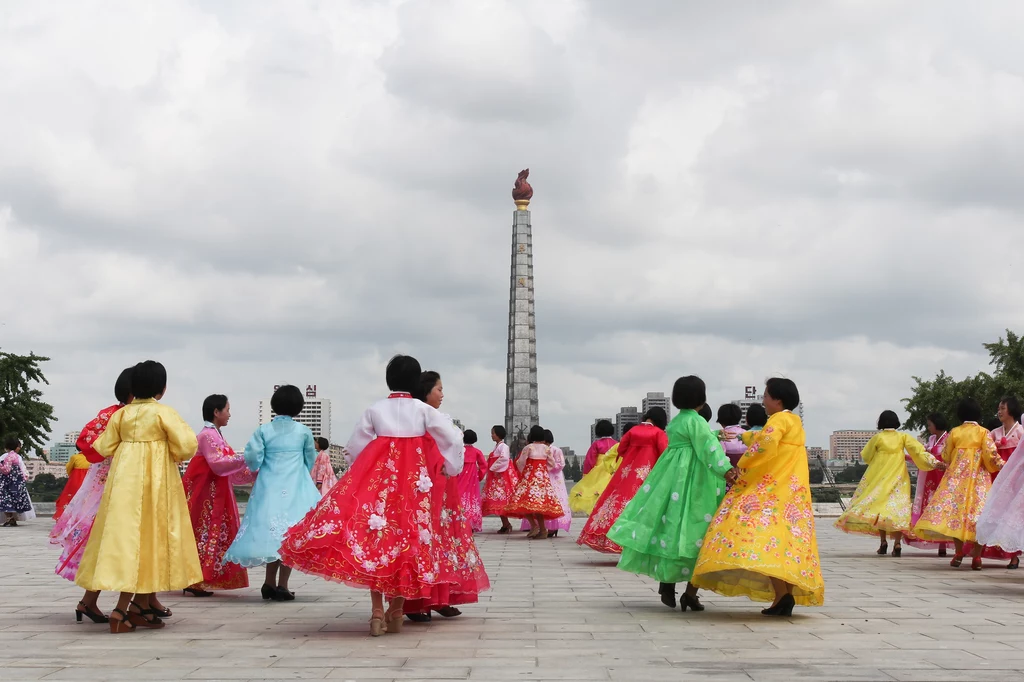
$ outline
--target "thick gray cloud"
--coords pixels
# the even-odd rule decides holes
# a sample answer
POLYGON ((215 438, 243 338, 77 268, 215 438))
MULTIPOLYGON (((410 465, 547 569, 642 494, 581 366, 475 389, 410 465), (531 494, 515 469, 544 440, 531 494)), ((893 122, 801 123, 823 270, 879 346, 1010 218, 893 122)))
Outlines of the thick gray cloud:
POLYGON ((672 2, 422 0, 317 4, 167 2, 9 3, 0 13, 0 273, 0 348, 48 354, 58 432, 77 428, 110 399, 112 380, 123 366, 148 357, 161 358, 172 373, 167 400, 198 426, 200 401, 209 392, 227 392, 235 408, 229 438, 240 445, 255 424, 257 403, 278 382, 313 383, 334 400, 335 441, 344 441, 360 409, 383 392, 383 364, 396 351, 411 352, 446 378, 446 409, 480 431, 502 420, 512 180, 520 168, 532 168, 541 418, 569 446, 585 449, 589 422, 695 371, 706 378, 713 404, 737 398, 745 386, 780 372, 796 379, 804 394, 811 442, 823 445, 832 429, 869 426, 881 409, 898 407, 916 374, 976 372, 986 362, 980 344, 1024 323, 1018 296, 1024 111, 1023 47, 1005 36, 1024 11, 1012 4, 934 3, 925 15, 914 3, 732 3, 727 6, 672 2))

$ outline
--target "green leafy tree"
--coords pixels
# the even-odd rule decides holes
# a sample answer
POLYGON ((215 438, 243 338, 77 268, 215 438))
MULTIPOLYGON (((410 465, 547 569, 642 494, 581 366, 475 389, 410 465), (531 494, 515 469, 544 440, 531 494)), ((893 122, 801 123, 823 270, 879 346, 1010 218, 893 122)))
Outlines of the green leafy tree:
POLYGON ((0 437, 15 436, 23 443, 23 452, 41 447, 50 432, 50 425, 53 420, 53 407, 42 400, 42 393, 34 384, 48 384, 39 364, 50 359, 30 353, 28 357, 0 351, 0 437))
POLYGON ((904 399, 905 408, 910 415, 905 424, 908 429, 925 430, 928 413, 938 412, 946 416, 951 426, 960 424, 955 415, 957 402, 966 397, 972 397, 979 401, 986 417, 995 415, 1002 396, 1014 395, 1024 399, 1024 338, 1006 329, 1006 337, 983 345, 990 355, 990 363, 994 369, 992 374, 981 372, 958 381, 941 370, 934 379, 924 380, 919 377, 913 377, 915 384, 910 398, 904 399))
POLYGON ((856 483, 860 481, 867 469, 867 464, 853 464, 840 471, 834 476, 837 483, 856 483))

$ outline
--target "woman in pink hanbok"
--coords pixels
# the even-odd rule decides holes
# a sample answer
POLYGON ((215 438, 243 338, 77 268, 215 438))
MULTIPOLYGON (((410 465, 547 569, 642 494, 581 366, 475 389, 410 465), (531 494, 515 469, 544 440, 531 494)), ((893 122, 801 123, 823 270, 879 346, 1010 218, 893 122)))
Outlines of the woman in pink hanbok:
POLYGON ((610 421, 601 419, 594 425, 594 431, 595 439, 585 455, 581 474, 586 475, 597 464, 598 458, 612 448, 617 442, 614 438, 614 427, 610 421))
MULTIPOLYGON (((82 485, 65 509, 50 534, 50 542, 63 548, 54 573, 74 583, 100 503, 108 474, 113 458, 105 458, 94 450, 92 446, 106 428, 111 416, 132 400, 131 391, 132 367, 123 371, 115 382, 114 392, 117 403, 101 410, 81 431, 76 446, 91 464, 82 485)), ((76 608, 76 620, 81 623, 83 616, 95 623, 108 623, 109 619, 98 607, 97 603, 100 592, 87 590, 76 608)))
POLYGON ((317 456, 311 471, 311 475, 316 486, 322 497, 326 495, 337 482, 337 478, 333 468, 328 451, 330 446, 328 440, 322 436, 314 439, 314 446, 317 451, 317 456))
POLYGON ((462 510, 474 532, 482 532, 481 484, 487 471, 487 461, 482 451, 475 447, 478 437, 474 430, 466 430, 463 435, 463 441, 465 445, 464 460, 464 467, 457 480, 461 501, 462 510))
MULTIPOLYGON (((928 471, 919 471, 917 481, 915 495, 911 512, 911 528, 916 525, 921 516, 928 506, 933 494, 940 484, 945 471, 940 469, 928 471)), ((945 416, 940 413, 932 413, 927 417, 926 424, 930 435, 925 448, 935 459, 941 459, 941 455, 948 436, 948 424, 945 416)), ((938 549, 938 557, 947 557, 947 542, 938 542, 924 540, 914 535, 911 529, 903 532, 903 539, 906 544, 919 549, 938 549)), ((906 460, 912 462, 912 458, 908 455, 906 460)))
MULTIPOLYGON (((544 429, 544 443, 551 449, 552 460, 548 468, 548 475, 555 490, 556 495, 562 503, 565 514, 558 518, 545 520, 544 524, 548 533, 547 538, 556 538, 559 530, 569 531, 571 526, 572 512, 569 507, 568 491, 566 485, 564 475, 565 459, 563 451, 554 445, 554 439, 551 430, 544 429)), ((530 528, 529 520, 524 519, 521 524, 521 530, 527 532, 530 528)))

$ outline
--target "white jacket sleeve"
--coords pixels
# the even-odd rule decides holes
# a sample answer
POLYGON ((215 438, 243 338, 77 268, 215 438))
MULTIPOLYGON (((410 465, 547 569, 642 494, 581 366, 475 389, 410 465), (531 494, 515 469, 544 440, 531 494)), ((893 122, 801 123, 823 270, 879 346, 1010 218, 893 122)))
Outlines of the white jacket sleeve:
POLYGON ((452 477, 461 473, 464 465, 464 450, 463 435, 450 419, 432 407, 425 405, 426 432, 432 436, 445 461, 444 466, 445 473, 452 477))
POLYGON ((376 436, 372 421, 370 416, 371 412, 368 408, 364 413, 355 427, 352 435, 346 447, 346 453, 345 458, 347 463, 350 467, 359 455, 376 436))

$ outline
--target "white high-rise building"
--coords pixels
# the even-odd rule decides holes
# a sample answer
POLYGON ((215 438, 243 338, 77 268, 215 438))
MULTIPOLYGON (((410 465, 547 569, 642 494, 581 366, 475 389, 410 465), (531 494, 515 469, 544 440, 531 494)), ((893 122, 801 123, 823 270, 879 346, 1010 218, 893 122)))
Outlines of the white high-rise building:
MULTIPOLYGON (((317 398, 317 385, 307 385, 305 392, 305 403, 302 410, 295 420, 309 427, 315 437, 323 437, 331 440, 331 400, 327 398, 317 398)), ((271 399, 259 401, 259 420, 261 424, 269 423, 276 415, 271 408, 271 399)), ((273 388, 276 392, 278 386, 273 388)))
POLYGON ((72 443, 63 442, 53 444, 50 449, 48 455, 51 463, 65 465, 70 459, 77 451, 76 446, 72 443))
POLYGON ((621 407, 615 418, 615 435, 616 439, 620 440, 628 426, 632 426, 640 423, 641 415, 637 407, 627 406, 621 407))
POLYGON ((76 444, 81 432, 79 431, 71 431, 64 434, 64 438, 63 443, 68 444, 74 445, 76 444))
POLYGON ((672 407, 670 398, 665 396, 664 392, 648 392, 642 402, 642 413, 646 413, 651 407, 660 407, 665 410, 670 421, 672 416, 671 411, 672 407))

